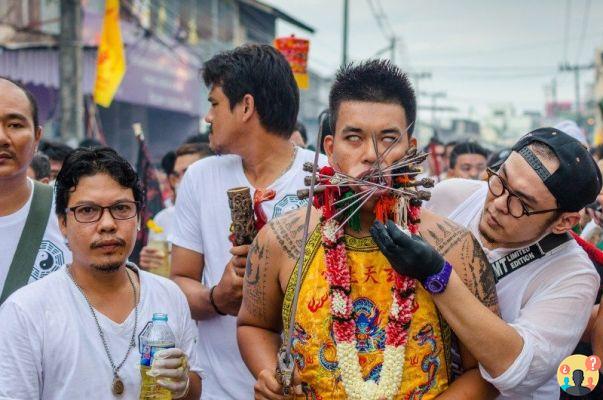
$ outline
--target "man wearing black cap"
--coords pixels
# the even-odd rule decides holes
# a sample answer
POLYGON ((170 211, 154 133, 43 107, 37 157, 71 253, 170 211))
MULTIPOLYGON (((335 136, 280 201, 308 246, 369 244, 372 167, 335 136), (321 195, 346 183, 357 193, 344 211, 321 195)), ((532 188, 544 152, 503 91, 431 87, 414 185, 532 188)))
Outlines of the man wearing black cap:
MULTIPOLYGON (((487 182, 454 179, 440 183, 434 190, 428 208, 470 229, 480 243, 494 270, 502 320, 478 302, 463 285, 457 274, 452 272, 445 290, 433 296, 439 310, 461 340, 479 361, 482 376, 500 391, 502 399, 550 399, 558 397, 559 388, 556 382, 555 373, 560 363, 575 347, 586 325, 599 285, 599 277, 586 254, 567 233, 579 220, 578 211, 594 200, 601 189, 601 173, 585 147, 565 133, 552 128, 541 128, 526 135, 514 146, 511 153, 497 171, 489 169, 487 182)), ((424 242, 414 238, 412 243, 395 236, 399 256, 406 250, 423 246, 424 242)), ((392 256, 392 265, 397 261, 401 268, 424 268, 420 263, 410 266, 392 256)))

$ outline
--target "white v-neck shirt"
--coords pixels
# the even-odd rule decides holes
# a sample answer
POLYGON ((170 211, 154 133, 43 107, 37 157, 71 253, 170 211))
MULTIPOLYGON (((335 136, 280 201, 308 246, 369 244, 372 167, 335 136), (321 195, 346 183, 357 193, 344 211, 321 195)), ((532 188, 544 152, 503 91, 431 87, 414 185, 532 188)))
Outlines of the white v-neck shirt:
MULTIPOLYGON (((118 373, 126 388, 121 396, 112 395, 113 373, 89 306, 81 293, 70 279, 65 268, 50 274, 45 278, 20 289, 7 299, 0 309, 0 399, 34 400, 95 399, 135 400, 139 398, 141 378, 139 366, 140 362, 139 336, 154 313, 167 313, 168 323, 176 338, 176 347, 181 348, 188 356, 191 370, 199 374, 201 370, 197 352, 197 330, 184 295, 176 284, 166 279, 137 269, 140 281, 140 296, 135 345, 118 373)), ((103 331, 112 357, 116 365, 123 359, 130 342, 135 319, 133 310, 125 321, 118 324, 96 310, 98 321, 103 331)))
MULTIPOLYGON (((222 277, 225 267, 232 256, 229 252, 232 245, 228 238, 230 234, 229 229, 232 221, 228 203, 227 190, 237 187, 250 187, 252 199, 255 191, 243 171, 242 158, 234 154, 204 158, 189 166, 179 189, 176 204, 175 220, 170 241, 176 245, 204 255, 204 266, 201 282, 209 287, 217 284, 222 277)), ((236 318, 231 316, 218 316, 199 322, 199 348, 202 364, 205 374, 202 396, 203 400, 252 399, 255 381, 241 358, 236 337, 236 318)), ((309 174, 302 169, 304 162, 313 162, 315 153, 298 147, 296 156, 290 168, 267 188, 276 191, 275 198, 261 204, 268 220, 307 204, 307 200, 298 200, 296 191, 305 187, 304 178, 309 174)), ((321 154, 319 165, 325 165, 327 161, 321 154)))

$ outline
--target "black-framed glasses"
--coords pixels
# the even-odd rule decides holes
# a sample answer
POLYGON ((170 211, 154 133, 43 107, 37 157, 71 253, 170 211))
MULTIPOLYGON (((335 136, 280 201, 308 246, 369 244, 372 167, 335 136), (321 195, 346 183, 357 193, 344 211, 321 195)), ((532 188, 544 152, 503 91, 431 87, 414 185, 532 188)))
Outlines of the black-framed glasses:
POLYGON ((507 209, 510 215, 516 218, 520 218, 525 215, 528 216, 557 211, 561 210, 558 208, 534 211, 530 211, 524 201, 508 187, 508 184, 495 172, 489 168, 487 169, 488 179, 488 186, 491 193, 496 197, 504 195, 505 191, 508 192, 507 201, 507 209))
POLYGON ((137 215, 139 208, 139 202, 133 201, 120 201, 108 206, 102 206, 94 204, 84 204, 68 208, 65 210, 73 212, 75 220, 81 223, 91 223, 99 221, 104 213, 105 210, 108 210, 111 216, 116 220, 125 220, 133 218, 137 215))

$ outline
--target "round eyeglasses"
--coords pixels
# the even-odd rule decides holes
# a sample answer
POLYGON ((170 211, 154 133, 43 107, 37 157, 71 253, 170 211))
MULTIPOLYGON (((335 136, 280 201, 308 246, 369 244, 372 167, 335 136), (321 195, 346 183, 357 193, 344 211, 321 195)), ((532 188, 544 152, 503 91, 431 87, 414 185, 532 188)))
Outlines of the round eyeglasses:
POLYGON ((520 218, 525 215, 528 216, 557 211, 561 210, 558 208, 534 211, 530 211, 525 203, 509 188, 507 183, 496 173, 492 169, 488 168, 487 170, 488 178, 488 186, 491 193, 496 197, 500 197, 504 195, 505 191, 508 192, 507 201, 507 209, 510 215, 516 218, 520 218))

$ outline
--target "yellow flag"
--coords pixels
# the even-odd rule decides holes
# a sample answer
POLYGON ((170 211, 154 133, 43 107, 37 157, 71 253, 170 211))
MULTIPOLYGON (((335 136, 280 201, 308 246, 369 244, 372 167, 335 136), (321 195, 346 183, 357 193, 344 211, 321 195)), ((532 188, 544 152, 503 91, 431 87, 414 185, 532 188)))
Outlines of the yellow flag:
POLYGON ((126 71, 126 64, 123 43, 120 29, 119 4, 119 0, 106 0, 101 39, 98 48, 96 78, 93 96, 96 103, 104 107, 109 107, 126 71))

